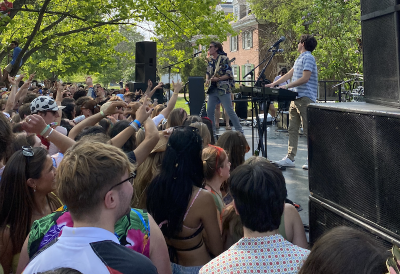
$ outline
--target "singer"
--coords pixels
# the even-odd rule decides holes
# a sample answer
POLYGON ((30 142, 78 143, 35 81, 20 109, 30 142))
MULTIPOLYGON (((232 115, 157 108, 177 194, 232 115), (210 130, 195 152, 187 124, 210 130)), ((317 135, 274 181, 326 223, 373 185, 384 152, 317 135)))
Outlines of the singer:
MULTIPOLYGON (((276 162, 277 164, 288 167, 295 167, 295 162, 294 157, 296 156, 298 143, 298 134, 301 123, 303 124, 303 132, 307 137, 307 106, 311 103, 316 101, 318 85, 318 75, 316 62, 314 56, 310 53, 317 47, 317 41, 312 35, 302 35, 298 44, 298 51, 300 54, 291 70, 273 83, 266 85, 268 87, 278 86, 291 78, 292 78, 292 81, 282 87, 286 89, 293 88, 299 94, 296 100, 291 102, 289 110, 289 131, 288 154, 281 160, 276 162)), ((308 169, 308 161, 303 165, 303 169, 308 169)))
POLYGON ((228 114, 236 130, 244 133, 238 117, 234 111, 232 105, 231 94, 231 89, 234 85, 232 70, 229 59, 224 51, 221 43, 217 42, 211 42, 208 50, 210 57, 206 74, 206 85, 208 89, 209 98, 208 96, 207 116, 213 121, 213 134, 215 135, 216 130, 215 119, 215 109, 217 104, 221 103, 228 114))

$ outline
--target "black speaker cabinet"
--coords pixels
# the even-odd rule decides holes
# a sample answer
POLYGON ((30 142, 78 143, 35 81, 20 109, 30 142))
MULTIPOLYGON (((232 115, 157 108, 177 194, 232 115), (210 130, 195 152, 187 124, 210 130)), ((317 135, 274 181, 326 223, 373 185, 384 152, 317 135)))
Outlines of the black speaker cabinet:
MULTIPOLYGON (((189 77, 188 81, 189 81, 188 85, 189 93, 189 101, 190 115, 199 115, 202 108, 205 100, 204 81, 204 77, 189 77)), ((202 116, 206 116, 206 108, 204 107, 202 114, 202 116)))
POLYGON ((310 196, 309 205, 309 212, 310 216, 309 221, 310 230, 309 235, 309 241, 311 246, 324 234, 335 227, 340 226, 345 226, 354 228, 366 234, 375 239, 376 244, 388 249, 394 244, 399 245, 400 241, 393 237, 360 220, 345 212, 338 209, 338 206, 322 199, 312 196, 310 196))
POLYGON ((361 0, 362 42, 363 48, 364 70, 364 90, 366 102, 375 103, 400 107, 400 23, 399 19, 400 9, 400 0, 361 0))
POLYGON ((328 201, 340 207, 342 211, 395 238, 400 240, 400 156, 400 110, 396 108, 359 102, 349 103, 312 104, 308 108, 309 187, 312 196, 319 197, 328 201))
POLYGON ((145 83, 150 79, 154 84, 156 81, 156 70, 157 64, 156 59, 157 51, 156 42, 143 41, 145 42, 136 42, 136 53, 135 57, 136 61, 135 68, 135 81, 145 83))

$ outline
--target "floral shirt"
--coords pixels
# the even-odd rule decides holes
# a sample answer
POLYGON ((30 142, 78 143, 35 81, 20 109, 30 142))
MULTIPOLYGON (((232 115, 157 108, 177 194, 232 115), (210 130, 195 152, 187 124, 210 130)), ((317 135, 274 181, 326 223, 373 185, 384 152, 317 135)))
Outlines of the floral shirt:
POLYGON ((216 85, 216 86, 223 94, 226 93, 230 93, 233 86, 234 87, 235 86, 233 74, 229 59, 227 56, 223 55, 219 55, 216 59, 212 59, 214 58, 210 57, 207 68, 207 74, 209 78, 210 79, 214 74, 218 60, 219 57, 221 57, 221 60, 219 64, 219 69, 216 74, 216 77, 220 77, 224 75, 228 75, 230 77, 229 79, 211 83, 211 85, 216 85))
POLYGON ((297 273, 310 252, 310 251, 294 245, 286 240, 281 235, 277 234, 276 235, 252 238, 243 238, 229 249, 202 267, 199 274, 208 274, 217 273, 221 274, 234 273, 293 273, 297 273))
MULTIPOLYGON (((118 221, 115 225, 115 233, 121 245, 125 246, 148 257, 150 252, 150 230, 147 212, 139 209, 132 209, 130 212, 129 217, 126 215, 120 219, 118 221)), ((70 214, 67 210, 66 206, 60 208, 55 212, 34 222, 29 235, 28 250, 29 258, 32 258, 39 250, 62 234, 62 230, 64 226, 73 227, 73 221, 70 214)))

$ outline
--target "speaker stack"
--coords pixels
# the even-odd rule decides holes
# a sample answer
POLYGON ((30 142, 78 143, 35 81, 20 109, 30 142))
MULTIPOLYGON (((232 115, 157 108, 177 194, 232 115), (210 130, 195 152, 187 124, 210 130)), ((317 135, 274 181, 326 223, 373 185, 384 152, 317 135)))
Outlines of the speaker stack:
MULTIPOLYGON (((154 88, 157 84, 156 82, 157 60, 157 47, 156 42, 146 41, 136 42, 136 53, 135 57, 136 61, 135 66, 135 83, 132 83, 129 87, 130 91, 134 92, 140 89, 144 92, 147 88, 147 81, 150 79, 152 82, 154 88)), ((156 91, 152 97, 153 100, 158 99, 159 104, 164 102, 163 88, 162 90, 161 88, 156 91)))
POLYGON ((308 140, 310 200, 309 205, 310 229, 310 244, 314 244, 321 235, 331 228, 342 225, 350 226, 365 232, 376 238, 380 245, 388 247, 395 243, 400 245, 400 159, 398 155, 400 150, 400 77, 399 22, 400 0, 361 0, 364 65, 364 90, 366 102, 352 103, 312 104, 308 107, 308 140))

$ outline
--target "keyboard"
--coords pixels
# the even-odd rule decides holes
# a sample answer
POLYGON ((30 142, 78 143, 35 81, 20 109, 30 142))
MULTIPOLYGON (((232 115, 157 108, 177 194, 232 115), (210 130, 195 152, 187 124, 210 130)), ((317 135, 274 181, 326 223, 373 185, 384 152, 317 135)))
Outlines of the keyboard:
POLYGON ((260 87, 254 87, 240 86, 240 92, 243 96, 247 96, 263 99, 268 99, 271 101, 291 101, 295 100, 298 94, 295 92, 290 90, 278 88, 260 87))

